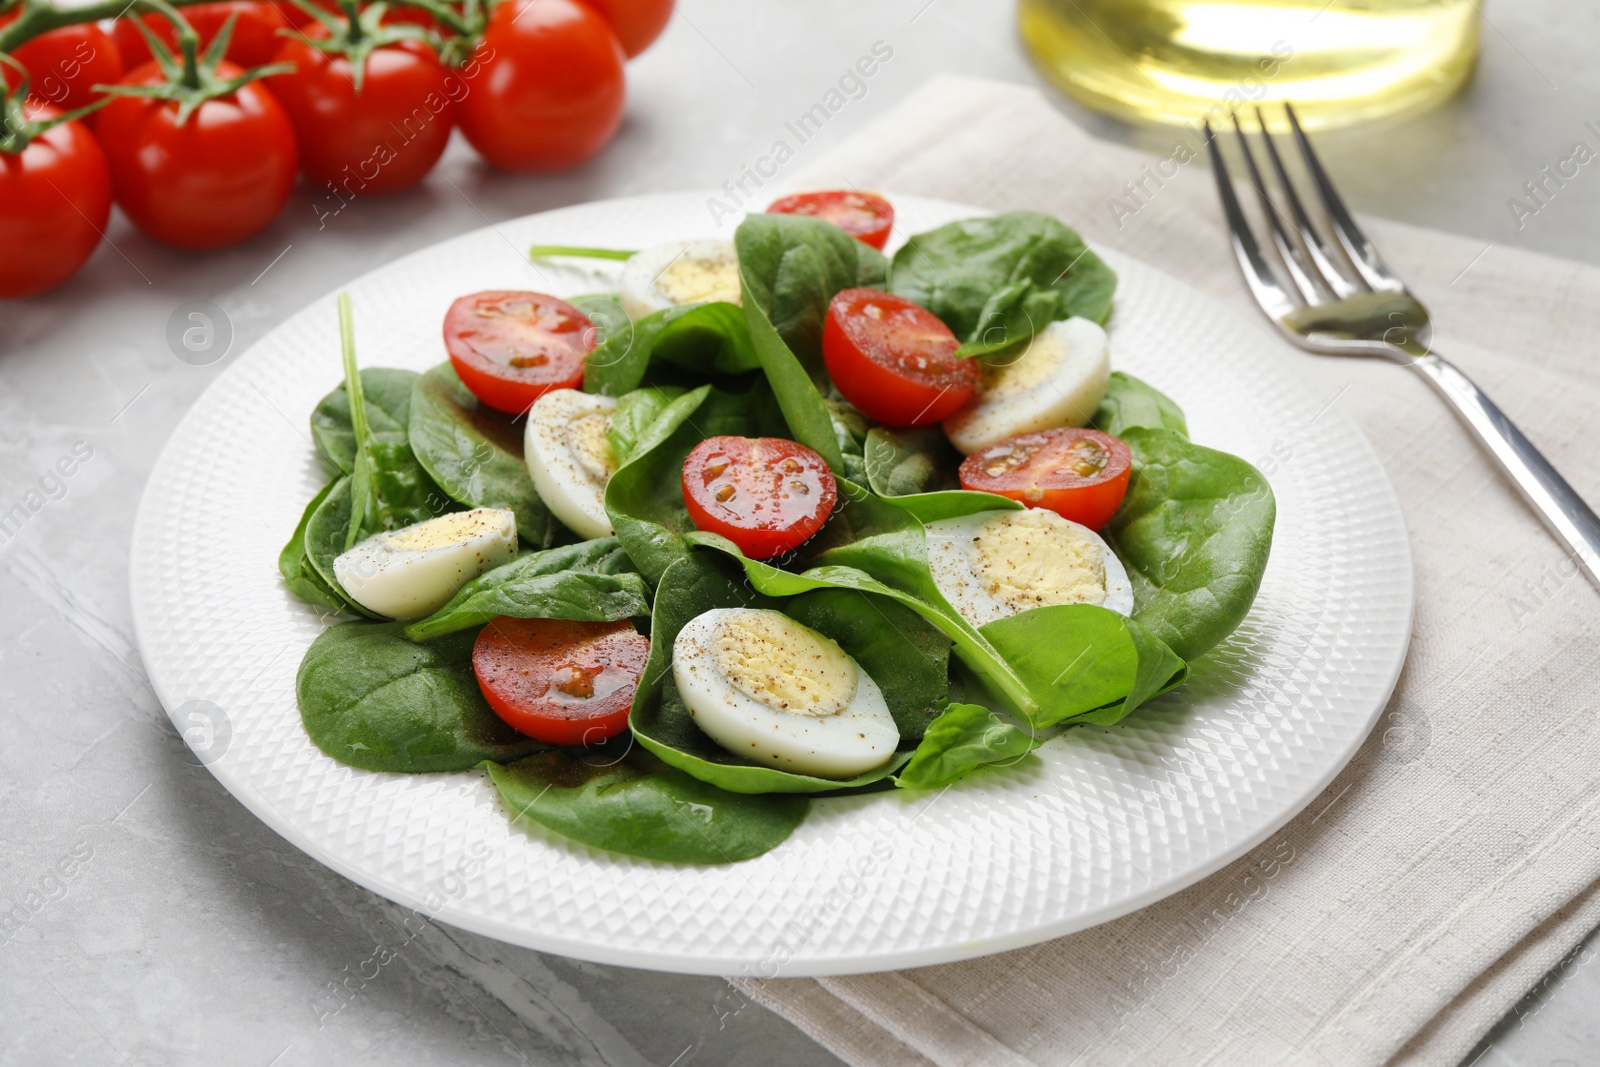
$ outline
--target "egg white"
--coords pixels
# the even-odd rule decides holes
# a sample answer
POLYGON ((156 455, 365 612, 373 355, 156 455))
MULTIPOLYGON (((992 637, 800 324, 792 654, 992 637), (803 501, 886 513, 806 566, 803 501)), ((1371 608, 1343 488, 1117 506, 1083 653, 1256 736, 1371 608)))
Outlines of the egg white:
POLYGON ((374 535, 353 546, 333 561, 335 579, 354 602, 373 612, 396 619, 423 618, 444 606, 467 581, 514 558, 517 550, 516 515, 509 510, 480 508, 441 515, 403 528, 374 535))
POLYGON ((1032 431, 1087 424, 1104 396, 1110 373, 1109 345, 1105 330, 1089 319, 1077 317, 1048 324, 1019 352, 1004 354, 985 364, 979 384, 969 402, 942 424, 952 444, 964 454, 971 454, 1012 435, 1032 431))
POLYGON ((653 312, 681 305, 717 301, 739 304, 741 300, 737 256, 732 242, 724 239, 702 239, 667 243, 640 250, 626 261, 618 283, 622 302, 631 319, 638 320, 653 312))
POLYGON ((540 498, 559 520, 585 539, 606 536, 614 532, 603 503, 605 487, 616 466, 616 458, 604 433, 618 402, 613 398, 566 388, 548 391, 533 404, 528 413, 524 438, 525 461, 540 498))
POLYGON ((936 585, 959 614, 975 627, 1037 607, 1068 603, 1093 603, 1125 616, 1133 614, 1133 589, 1124 565, 1099 535, 1046 509, 1026 509, 1018 511, 992 511, 927 523, 928 562, 936 585), (1099 553, 1104 576, 1097 581, 1075 566, 1078 545, 1099 553), (1011 536, 989 542, 992 547, 1006 543, 1010 554, 1000 561, 986 555, 981 538, 1006 534, 1000 527, 1010 527, 1011 536))
POLYGON ((832 779, 850 778, 882 766, 892 758, 900 737, 879 686, 831 640, 773 610, 735 608, 710 610, 694 618, 679 632, 673 646, 673 672, 677 688, 699 728, 721 747, 734 754, 772 768, 832 779), (797 665, 820 653, 847 665, 854 682, 853 692, 846 692, 847 683, 835 686, 833 692, 816 694, 826 708, 844 705, 828 714, 813 714, 797 706, 781 707, 787 700, 775 690, 794 679, 797 665), (750 615, 778 616, 772 629, 783 637, 764 664, 771 669, 766 675, 741 669, 726 653, 727 627, 750 615))

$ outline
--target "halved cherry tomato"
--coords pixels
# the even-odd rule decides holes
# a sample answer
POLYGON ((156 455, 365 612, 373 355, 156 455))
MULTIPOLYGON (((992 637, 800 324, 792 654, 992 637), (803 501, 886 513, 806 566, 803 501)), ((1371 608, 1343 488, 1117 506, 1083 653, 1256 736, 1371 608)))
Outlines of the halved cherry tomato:
POLYGON ((541 395, 555 388, 576 388, 582 383, 585 357, 595 346, 598 334, 589 318, 572 305, 549 295, 520 291, 485 291, 456 299, 444 318, 444 341, 452 364, 464 384, 487 406, 516 415, 524 414, 541 395))
POLYGON ((470 88, 460 103, 458 125, 473 148, 493 166, 512 172, 541 173, 571 168, 592 156, 611 138, 621 121, 625 96, 623 65, 625 54, 608 24, 596 11, 574 0, 506 0, 493 8, 480 46, 460 69, 470 88))
POLYGON ((644 51, 664 30, 674 9, 674 0, 585 0, 610 25, 628 57, 632 58, 644 51))
POLYGON ((995 493, 1021 502, 1027 506, 1046 508, 1095 531, 1108 522, 1126 495, 1132 468, 1131 454, 1125 442, 1096 430, 1084 428, 1062 428, 1013 435, 967 457, 958 468, 962 488, 995 493))
MULTIPOLYGON (((93 21, 64 27, 40 35, 17 47, 12 57, 28 71, 30 97, 67 111, 88 105, 100 95, 92 91, 95 84, 113 84, 123 76, 126 66, 113 39, 93 21)), ((0 77, 8 87, 14 87, 20 79, 16 70, 0 64, 0 77)), ((14 20, 17 12, 0 17, 0 28, 14 20)))
MULTIPOLYGON (((84 125, 75 121, 57 125, 31 141, 19 154, 0 153, 0 299, 27 297, 50 289, 74 275, 98 245, 110 214, 111 184, 104 153, 84 125)), ((30 108, 29 118, 42 122, 59 114, 51 107, 30 108)))
POLYGON ((895 427, 923 426, 944 420, 968 401, 980 379, 980 369, 974 360, 954 356, 961 343, 947 326, 929 311, 902 297, 870 289, 846 289, 835 295, 829 306, 823 333, 823 357, 830 376, 842 395, 871 419, 895 427))
POLYGON ((522 619, 501 616, 490 621, 477 636, 473 653, 473 668, 481 690, 492 710, 511 727, 538 740, 560 745, 592 745, 613 737, 625 728, 637 685, 648 657, 649 641, 625 621, 603 623, 548 619, 522 619))
POLYGON ((696 528, 729 538, 750 559, 767 559, 798 547, 819 530, 832 512, 837 496, 837 483, 823 458, 810 448, 789 439, 718 436, 705 439, 690 451, 682 470, 682 484, 685 503, 696 528))
MULTIPOLYGON (((215 0, 183 7, 181 14, 199 34, 202 52, 207 47, 231 15, 238 15, 225 57, 243 68, 254 67, 270 63, 284 40, 277 32, 292 25, 280 8, 272 3, 253 0, 215 0)), ((112 22, 112 32, 124 64, 129 70, 152 59, 149 47, 133 21, 134 15, 124 14, 112 22)), ((172 22, 160 14, 150 13, 143 16, 146 27, 169 48, 177 51, 176 31, 172 22)))
POLYGON ((892 205, 884 198, 875 194, 845 190, 802 193, 781 198, 769 206, 766 212, 817 217, 834 224, 852 236, 881 251, 890 237, 894 216, 892 205))
MULTIPOLYGON (((355 88, 354 68, 347 56, 332 54, 293 37, 282 41, 275 60, 294 64, 296 71, 267 78, 268 88, 285 108, 295 128, 303 173, 318 185, 331 184, 351 194, 386 195, 409 189, 426 177, 448 145, 457 109, 450 90, 460 93, 461 83, 441 62, 434 49, 422 41, 404 40, 375 49, 367 54, 360 91, 355 88)), ((311 40, 327 39, 331 31, 319 23, 302 31, 311 40)))

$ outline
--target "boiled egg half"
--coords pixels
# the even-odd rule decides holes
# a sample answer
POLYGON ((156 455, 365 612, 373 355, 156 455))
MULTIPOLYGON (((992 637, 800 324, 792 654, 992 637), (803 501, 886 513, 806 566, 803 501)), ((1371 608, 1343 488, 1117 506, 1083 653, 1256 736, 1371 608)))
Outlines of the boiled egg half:
POLYGON ((619 282, 622 303, 630 318, 637 320, 655 312, 682 305, 716 301, 741 304, 741 290, 737 257, 733 243, 724 239, 703 239, 667 243, 640 250, 626 261, 619 282))
POLYGON ((1091 320, 1079 317, 1050 323, 1017 352, 1005 353, 985 362, 978 385, 968 403, 942 424, 951 442, 962 454, 971 454, 1014 434, 1068 426, 1084 426, 1089 422, 1105 393, 1110 373, 1109 345, 1105 330, 1091 320))
POLYGON ((932 522, 926 526, 929 564, 935 584, 961 616, 976 627, 1037 607, 1081 603, 1098 605, 1123 615, 1131 615, 1134 604, 1132 587, 1124 565, 1096 533, 1049 510, 1040 508, 1009 511, 992 511, 932 522))
POLYGON ((606 432, 617 403, 614 398, 568 389, 555 389, 543 394, 528 411, 524 440, 525 461, 538 494, 556 518, 585 539, 606 536, 614 532, 603 503, 606 484, 618 465, 606 432))
POLYGON ((467 581, 512 559, 517 551, 516 517, 510 510, 479 508, 442 515, 364 539, 334 559, 333 567, 336 580, 353 601, 372 612, 397 619, 412 619, 427 616, 445 605, 467 581))
POLYGON ((879 687, 837 643, 781 613, 766 609, 713 609, 694 618, 678 633, 673 646, 673 674, 678 690, 698 726, 725 750, 765 766, 824 778, 845 779, 876 769, 892 758, 900 736, 879 687))

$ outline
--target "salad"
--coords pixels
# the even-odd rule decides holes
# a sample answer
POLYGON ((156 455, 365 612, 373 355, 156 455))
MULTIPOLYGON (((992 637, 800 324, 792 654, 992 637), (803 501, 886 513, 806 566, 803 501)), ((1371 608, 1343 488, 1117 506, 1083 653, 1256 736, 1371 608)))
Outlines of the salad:
POLYGON ((735 863, 774 848, 805 818, 811 795, 940 788, 970 773, 1002 774, 1066 725, 1112 723, 1186 679, 1188 665, 1239 626, 1256 595, 1270 548, 1276 506, 1264 476, 1242 459, 1190 442, 1181 408, 1150 385, 1110 367, 1107 334, 1116 277, 1069 227, 1029 211, 960 221, 914 236, 885 258, 893 207, 877 195, 828 191, 790 197, 742 221, 732 240, 690 240, 634 251, 540 246, 533 254, 620 260, 615 291, 564 299, 536 292, 488 291, 457 298, 443 321, 445 361, 425 373, 357 365, 352 302, 339 297, 344 379, 311 413, 311 433, 330 470, 278 560, 287 589, 312 605, 351 616, 320 633, 296 676, 303 726, 322 753, 360 769, 414 773, 484 769, 514 818, 599 849, 677 864, 735 863))

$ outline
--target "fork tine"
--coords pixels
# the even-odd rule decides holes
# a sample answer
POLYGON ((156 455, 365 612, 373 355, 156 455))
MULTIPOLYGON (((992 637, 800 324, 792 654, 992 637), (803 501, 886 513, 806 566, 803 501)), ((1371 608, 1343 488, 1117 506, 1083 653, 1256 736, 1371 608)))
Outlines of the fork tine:
POLYGON ((1269 195, 1251 147, 1239 121, 1238 112, 1234 111, 1231 117, 1248 173, 1248 178, 1256 193, 1274 245, 1294 285, 1298 289, 1304 303, 1318 303, 1321 291, 1319 285, 1311 277, 1282 224, 1281 213, 1269 195))
POLYGON ((1274 273, 1266 261, 1235 194, 1231 177, 1218 145, 1215 133, 1208 119, 1205 123, 1206 142, 1219 195, 1228 225, 1231 244, 1242 274, 1257 303, 1270 318, 1277 321, 1300 305, 1278 282, 1274 273))
POLYGON ((1341 199, 1311 146, 1291 105, 1285 102, 1285 109, 1304 163, 1318 189, 1323 207, 1338 240, 1364 282, 1373 290, 1403 292, 1405 286, 1388 268, 1373 245, 1360 230, 1341 199))
POLYGON ((1338 298, 1347 298, 1360 291, 1360 285, 1349 279, 1322 235, 1312 224, 1276 146, 1275 137, 1269 132, 1262 109, 1258 106, 1255 110, 1266 148, 1280 188, 1284 195, 1303 247, 1324 284, 1338 298))

